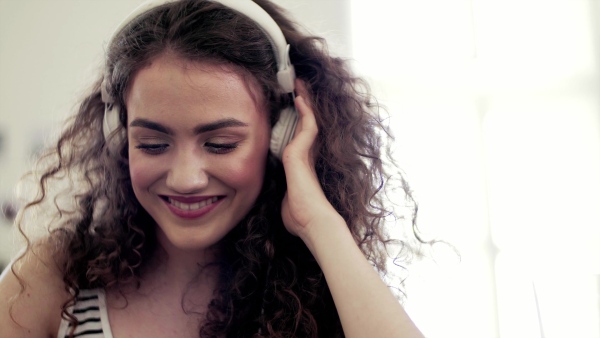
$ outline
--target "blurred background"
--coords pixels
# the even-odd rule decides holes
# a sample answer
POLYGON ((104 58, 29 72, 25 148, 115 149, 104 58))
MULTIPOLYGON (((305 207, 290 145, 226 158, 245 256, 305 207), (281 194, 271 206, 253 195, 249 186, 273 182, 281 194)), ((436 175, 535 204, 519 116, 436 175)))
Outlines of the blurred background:
MULTIPOLYGON (((348 58, 356 72, 367 78, 381 103, 386 107, 397 141, 395 154, 419 201, 419 226, 426 238, 441 238, 453 244, 461 254, 460 260, 448 247, 436 246, 427 251, 427 258, 410 265, 406 282, 406 309, 427 337, 600 337, 600 0, 274 0, 289 11, 309 32, 326 37, 333 54, 348 58)), ((142 0, 0 0, 0 206, 0 266, 6 266, 17 250, 11 218, 19 204, 14 200, 16 183, 45 143, 56 133, 102 65, 104 44, 120 21, 142 0)))

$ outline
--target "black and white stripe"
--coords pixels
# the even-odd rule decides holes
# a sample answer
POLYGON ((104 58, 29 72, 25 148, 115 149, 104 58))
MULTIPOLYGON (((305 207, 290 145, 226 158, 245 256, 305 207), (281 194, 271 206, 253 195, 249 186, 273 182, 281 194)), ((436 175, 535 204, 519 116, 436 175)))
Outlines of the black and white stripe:
MULTIPOLYGON (((102 291, 98 290, 81 290, 74 306, 69 311, 77 318, 78 324, 75 329, 74 337, 91 338, 109 338, 112 336, 109 331, 105 333, 103 327, 103 317, 106 318, 106 309, 102 291)), ((58 337, 63 338, 68 338, 72 325, 63 319, 58 337)))

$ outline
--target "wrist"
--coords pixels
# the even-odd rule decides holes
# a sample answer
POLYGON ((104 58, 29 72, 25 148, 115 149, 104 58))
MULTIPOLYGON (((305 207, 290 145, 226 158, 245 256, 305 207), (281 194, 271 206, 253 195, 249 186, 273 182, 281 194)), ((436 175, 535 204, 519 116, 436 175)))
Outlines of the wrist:
POLYGON ((307 246, 313 255, 318 260, 323 248, 333 245, 337 242, 351 240, 354 244, 354 240, 348 227, 343 217, 334 210, 333 212, 324 214, 306 228, 299 236, 307 246))

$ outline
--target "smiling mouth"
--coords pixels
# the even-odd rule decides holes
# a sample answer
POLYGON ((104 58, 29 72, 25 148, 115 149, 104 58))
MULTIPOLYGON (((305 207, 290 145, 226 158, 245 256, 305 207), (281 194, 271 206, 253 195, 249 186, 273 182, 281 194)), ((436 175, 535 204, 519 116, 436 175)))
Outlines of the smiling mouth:
POLYGON ((215 196, 216 197, 209 198, 199 202, 193 203, 185 203, 178 201, 175 200, 169 197, 163 197, 163 199, 173 206, 181 210, 186 211, 195 211, 210 205, 214 203, 219 200, 219 197, 215 196))

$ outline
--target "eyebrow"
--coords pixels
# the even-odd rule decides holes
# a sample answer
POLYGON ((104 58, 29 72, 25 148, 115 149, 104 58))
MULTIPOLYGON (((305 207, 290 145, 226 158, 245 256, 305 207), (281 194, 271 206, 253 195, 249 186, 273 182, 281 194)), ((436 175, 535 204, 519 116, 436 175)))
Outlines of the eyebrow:
MULTIPOLYGON (((249 125, 234 118, 228 118, 215 121, 210 123, 197 125, 194 129, 194 134, 199 134, 208 132, 220 129, 232 127, 245 127, 249 125)), ((175 134, 173 130, 159 123, 148 120, 146 119, 140 118, 132 121, 129 125, 131 127, 140 127, 153 130, 170 135, 174 135, 175 134)))

